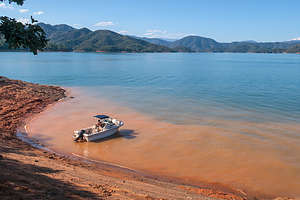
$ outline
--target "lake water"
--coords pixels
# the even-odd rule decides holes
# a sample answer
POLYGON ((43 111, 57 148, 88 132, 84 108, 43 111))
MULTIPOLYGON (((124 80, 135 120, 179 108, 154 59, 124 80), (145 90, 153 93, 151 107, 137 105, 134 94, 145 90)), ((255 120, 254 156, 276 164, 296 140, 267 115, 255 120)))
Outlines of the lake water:
POLYGON ((0 53, 0 75, 37 83, 60 85, 71 89, 75 98, 57 105, 43 113, 40 117, 30 123, 31 135, 38 138, 48 145, 58 150, 107 161, 137 169, 180 178, 196 183, 200 181, 217 182, 231 185, 235 187, 271 194, 300 196, 300 56, 293 54, 274 54, 186 53, 105 54, 99 53, 41 53, 37 56, 27 53, 0 53), (89 125, 94 122, 90 115, 103 112, 115 116, 125 121, 126 125, 121 133, 122 137, 97 143, 75 144, 70 139, 73 129, 89 125))

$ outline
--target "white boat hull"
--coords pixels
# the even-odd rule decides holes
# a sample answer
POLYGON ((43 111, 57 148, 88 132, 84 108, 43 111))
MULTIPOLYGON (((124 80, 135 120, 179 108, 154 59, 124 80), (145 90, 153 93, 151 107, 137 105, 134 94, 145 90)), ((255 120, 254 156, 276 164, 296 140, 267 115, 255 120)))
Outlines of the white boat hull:
POLYGON ((124 125, 124 123, 115 119, 111 119, 111 122, 106 124, 103 128, 100 128, 95 125, 95 126, 83 129, 76 131, 74 131, 74 136, 73 134, 74 141, 86 141, 88 142, 98 140, 111 136, 119 131, 119 128, 124 125))
POLYGON ((115 128, 107 130, 101 132, 90 135, 86 134, 83 134, 84 138, 87 142, 92 141, 99 140, 113 135, 118 132, 118 129, 120 128, 115 128))

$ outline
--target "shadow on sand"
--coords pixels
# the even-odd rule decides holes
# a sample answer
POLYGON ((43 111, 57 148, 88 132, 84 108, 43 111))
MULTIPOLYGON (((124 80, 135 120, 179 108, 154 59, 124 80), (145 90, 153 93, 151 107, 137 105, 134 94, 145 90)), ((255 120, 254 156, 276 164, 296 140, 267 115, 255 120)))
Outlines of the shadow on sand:
POLYGON ((56 174, 61 172, 61 170, 54 170, 50 168, 46 167, 39 166, 32 164, 26 164, 17 160, 1 157, 0 162, 0 172, 1 176, 0 181, 0 193, 1 199, 95 199, 99 198, 99 196, 91 192, 83 190, 74 185, 61 181, 61 180, 52 178, 50 174, 56 174))
MULTIPOLYGON (((85 190, 81 187, 80 188, 75 185, 52 177, 64 171, 62 170, 55 170, 50 168, 28 163, 5 157, 5 153, 11 153, 20 154, 26 156, 35 156, 35 155, 17 148, 12 148, 0 146, 0 192, 1 200, 4 199, 101 199, 107 197, 103 192, 103 196, 97 192, 98 194, 85 190)), ((110 137, 97 141, 98 142, 102 142, 106 140, 117 139, 119 138, 132 139, 136 138, 137 133, 132 130, 126 129, 122 129, 116 134, 110 137)), ((36 162, 39 162, 39 156, 36 157, 36 162)))

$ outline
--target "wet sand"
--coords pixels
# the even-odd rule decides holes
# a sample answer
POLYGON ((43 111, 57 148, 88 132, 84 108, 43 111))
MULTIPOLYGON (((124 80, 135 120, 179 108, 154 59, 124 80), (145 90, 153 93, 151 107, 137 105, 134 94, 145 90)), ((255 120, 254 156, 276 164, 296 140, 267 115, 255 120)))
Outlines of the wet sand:
MULTIPOLYGON (((20 140, 16 135, 18 127, 21 132, 25 131, 20 127, 27 120, 43 110, 47 106, 60 100, 65 97, 65 90, 59 87, 35 84, 22 81, 8 79, 0 76, 0 178, 0 193, 1 199, 114 199, 220 199, 254 199, 254 196, 251 197, 243 192, 216 185, 206 185, 201 187, 197 187, 177 182, 173 180, 159 177, 154 177, 124 168, 119 167, 108 163, 96 162, 72 156, 63 155, 56 152, 36 148, 20 140)), ((33 139, 24 137, 29 141, 33 139)))
POLYGON ((157 120, 152 117, 117 104, 103 98, 99 99, 84 95, 81 88, 72 88, 72 94, 75 98, 55 105, 32 120, 27 126, 27 130, 30 136, 37 138, 40 142, 53 149, 68 154, 79 155, 87 158, 106 161, 130 168, 154 174, 179 178, 189 183, 198 184, 205 182, 216 182, 254 193, 282 196, 300 197, 300 154, 299 135, 290 134, 290 131, 300 132, 300 125, 296 124, 264 123, 259 124, 246 122, 218 121, 217 124, 224 123, 228 127, 233 127, 232 129, 198 125, 179 125, 157 120), (90 116, 92 116, 99 113, 104 113, 125 121, 125 125, 121 130, 119 135, 102 141, 89 143, 74 143, 71 139, 73 130, 89 126, 97 121, 90 116))
MULTIPOLYGON (((0 178, 0 193, 1 199, 114 199, 208 199, 254 199, 241 192, 223 187, 222 189, 216 185, 197 187, 179 183, 169 179, 163 179, 159 177, 153 177, 107 163, 95 162, 89 160, 76 157, 63 155, 41 149, 36 148, 20 140, 16 135, 17 129, 27 120, 43 110, 47 106, 60 100, 65 97, 65 90, 59 87, 35 84, 22 81, 8 79, 0 76, 0 178)), ((29 141, 33 139, 24 137, 29 141)), ((21 127, 19 131, 25 131, 21 127)))

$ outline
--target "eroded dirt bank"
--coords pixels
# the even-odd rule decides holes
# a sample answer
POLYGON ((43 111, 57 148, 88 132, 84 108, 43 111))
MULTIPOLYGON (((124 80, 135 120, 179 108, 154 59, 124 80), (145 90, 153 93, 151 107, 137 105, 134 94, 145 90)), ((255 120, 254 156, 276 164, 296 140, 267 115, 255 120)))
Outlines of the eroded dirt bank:
MULTIPOLYGON (((65 90, 59 87, 34 84, 15 80, 11 80, 0 76, 0 184, 0 195, 1 199, 65 199, 69 198, 76 199, 254 199, 255 197, 242 191, 236 190, 215 184, 204 184, 198 187, 181 184, 175 181, 163 178, 152 177, 129 170, 120 168, 109 164, 89 162, 88 161, 55 154, 49 152, 34 148, 18 139, 16 135, 17 128, 21 126, 25 119, 45 109, 48 105, 66 97, 65 90)), ((260 196, 263 198, 274 198, 269 196, 260 196)))

